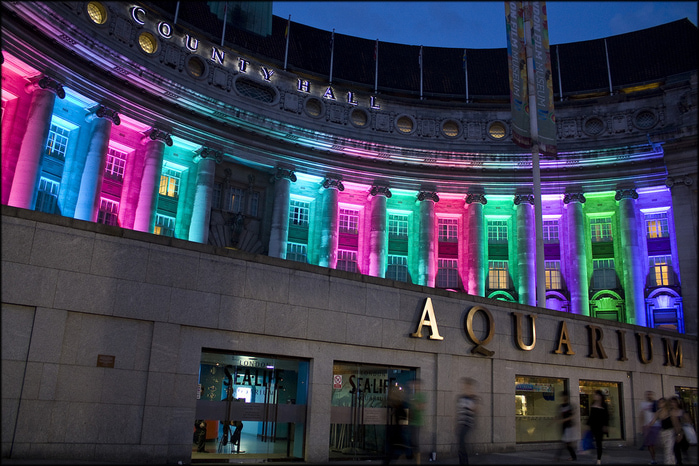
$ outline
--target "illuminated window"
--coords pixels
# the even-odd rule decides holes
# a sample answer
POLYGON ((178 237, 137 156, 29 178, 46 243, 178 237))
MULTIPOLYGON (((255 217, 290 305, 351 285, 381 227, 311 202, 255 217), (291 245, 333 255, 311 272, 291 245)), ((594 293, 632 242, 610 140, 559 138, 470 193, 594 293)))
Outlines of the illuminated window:
POLYGON ((159 194, 169 197, 177 198, 179 193, 179 188, 181 176, 181 171, 172 168, 164 167, 162 171, 160 183, 159 194))
POLYGON ((507 243, 508 238, 507 225, 507 220, 489 220, 487 228, 488 238, 488 242, 492 244, 500 243, 498 244, 507 243))
POLYGON ((287 242, 287 248, 286 259, 299 262, 306 263, 307 261, 307 246, 304 244, 287 242))
POLYGON ((455 289, 459 288, 458 264, 456 259, 438 259, 438 269, 436 279, 436 288, 455 289))
POLYGON ((104 6, 97 2, 92 1, 87 4, 87 12, 90 19, 95 23, 99 25, 104 24, 107 19, 107 12, 104 6))
POLYGON ((351 111, 350 116, 350 120, 353 125, 357 127, 365 127, 368 122, 368 114, 365 110, 356 108, 351 111))
POLYGON ((386 278, 391 279, 397 281, 408 282, 407 256, 389 255, 387 263, 386 278))
POLYGON ((560 261, 556 260, 557 261, 545 261, 545 272, 546 290, 558 290, 562 289, 561 282, 560 261))
POLYGON ((547 220, 543 222, 543 238, 545 243, 559 243, 559 230, 558 221, 554 220, 547 220))
POLYGON ((157 50, 157 41, 155 37, 151 33, 147 32, 142 32, 139 36, 138 40, 140 48, 147 54, 154 54, 157 50))
POLYGON ((506 133, 506 129, 503 123, 496 121, 489 126, 488 131, 489 136, 494 139, 501 139, 505 137, 506 133))
POLYGON ((59 160, 65 160, 65 157, 69 140, 70 131, 67 129, 57 125, 51 124, 46 147, 46 154, 59 160))
POLYGON ((105 176, 108 178, 119 181, 123 181, 123 179, 127 154, 126 153, 110 147, 108 151, 105 168, 105 176))
POLYGON ((254 217, 258 216, 259 194, 260 193, 254 192, 250 193, 248 193, 249 201, 249 214, 254 217))
POLYGON ((445 218, 441 219, 441 217, 438 221, 438 241, 443 242, 457 242, 458 238, 458 219, 445 218))
POLYGON ((614 259, 597 259, 593 261, 593 289, 600 290, 608 290, 615 289, 617 286, 616 272, 614 266, 614 259))
POLYGON ((389 214, 388 225, 388 232, 390 237, 408 237, 408 216, 400 214, 389 214))
POLYGON ((156 214, 156 221, 154 229, 154 234, 163 236, 174 237, 175 222, 175 218, 158 214, 156 214))
POLYGON ((191 55, 186 62, 186 68, 191 75, 197 78, 202 76, 206 70, 206 66, 202 59, 195 55, 191 55))
POLYGON ((412 119, 407 116, 402 116, 397 119, 396 124, 398 131, 402 133, 407 134, 412 132, 414 127, 412 119))
POLYGON ((509 289, 509 284, 508 261, 488 261, 489 265, 488 284, 488 289, 509 289))
POLYGON ((357 272, 357 252, 349 250, 338 250, 338 258, 336 268, 337 270, 341 270, 349 272, 357 272))
POLYGON ((342 209, 341 207, 339 215, 339 231, 343 233, 358 234, 359 212, 358 210, 342 209))
POLYGON ((228 195, 226 198, 226 202, 224 205, 224 210, 237 213, 244 211, 245 201, 245 190, 237 188, 232 188, 228 190, 228 195))
POLYGON ((305 103, 305 110, 308 115, 313 117, 317 117, 321 116, 323 108, 322 102, 316 98, 308 98, 305 103))
POLYGON ((290 202, 290 213, 289 217, 290 224, 295 225, 303 225, 307 226, 309 223, 309 203, 304 201, 294 200, 292 199, 290 202))
POLYGON ((651 214, 645 215, 645 217, 647 228, 647 238, 660 238, 669 236, 667 213, 658 213, 656 214, 651 214))
POLYGON ((274 101, 276 97, 275 92, 270 87, 256 82, 250 79, 244 78, 238 78, 235 82, 235 88, 241 95, 255 99, 266 103, 270 103, 274 101))
POLYGON ((35 210, 52 214, 57 213, 57 200, 60 187, 60 183, 46 178, 42 177, 40 178, 39 189, 37 195, 36 206, 35 210))
POLYGON ((592 218, 590 221, 592 242, 607 242, 612 241, 612 225, 610 217, 602 217, 598 218, 592 218))
POLYGON ((116 226, 118 225, 118 216, 119 202, 118 202, 103 198, 100 198, 100 203, 98 215, 97 222, 102 224, 116 226))
POLYGON ((452 120, 448 120, 442 124, 442 131, 444 135, 448 137, 453 138, 458 136, 460 130, 459 125, 456 121, 452 120))
POLYGON ((649 256, 649 266, 650 286, 665 286, 674 285, 674 279, 672 271, 671 259, 671 255, 662 255, 658 256, 649 256))

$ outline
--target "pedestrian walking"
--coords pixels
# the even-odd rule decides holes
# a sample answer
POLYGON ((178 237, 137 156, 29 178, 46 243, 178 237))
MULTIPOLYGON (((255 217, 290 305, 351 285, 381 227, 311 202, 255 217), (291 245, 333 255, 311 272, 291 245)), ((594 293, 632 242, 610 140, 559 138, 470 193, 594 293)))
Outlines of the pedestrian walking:
POLYGON ((408 406, 409 432, 410 436, 409 451, 408 457, 414 457, 417 465, 421 464, 421 457, 419 437, 421 427, 424 423, 424 413, 426 402, 426 397, 421 388, 421 379, 416 379, 410 382, 412 392, 409 399, 408 406))
POLYGON ((561 399, 561 403, 559 407, 558 421, 561 425, 561 434, 562 448, 557 451, 556 460, 558 461, 563 450, 566 449, 571 456, 570 460, 577 461, 577 457, 575 449, 576 437, 574 429, 574 410, 569 401, 569 392, 565 390, 560 393, 561 399))
POLYGON ((387 396, 388 412, 388 416, 386 430, 386 452, 383 464, 388 465, 392 459, 398 459, 402 454, 407 453, 407 446, 409 441, 406 434, 408 419, 407 403, 403 389, 404 388, 396 384, 389 387, 387 396))
POLYGON ((661 422, 660 438, 663 448, 664 464, 676 464, 674 450, 674 446, 677 438, 681 436, 682 428, 676 416, 671 416, 671 410, 668 401, 661 397, 658 401, 658 409, 653 418, 651 424, 658 420, 661 422))
POLYGON ((670 405, 671 415, 677 419, 677 422, 680 426, 680 436, 676 437, 673 450, 675 455, 676 464, 681 465, 683 464, 683 452, 685 456, 688 454, 689 444, 685 437, 682 425, 686 422, 690 422, 688 414, 684 411, 681 400, 677 396, 673 396, 670 400, 670 405))
POLYGON ((602 453, 603 449, 602 441, 604 434, 608 436, 609 416, 609 410, 604 395, 601 390, 596 390, 593 396, 593 401, 590 407, 590 411, 588 421, 588 426, 589 426, 596 444, 597 460, 596 464, 601 464, 602 453))
POLYGON ((656 443, 657 445, 660 429, 660 421, 656 420, 655 422, 651 423, 658 408, 658 404, 655 398, 655 393, 649 390, 645 392, 645 401, 640 403, 640 425, 642 426, 643 440, 643 447, 647 448, 651 457, 651 465, 657 464, 656 457, 656 443))
POLYGON ((458 397, 456 406, 457 438, 459 462, 460 465, 469 465, 466 440, 475 423, 478 410, 479 399, 475 391, 476 385, 476 381, 471 378, 462 378, 462 394, 458 397))

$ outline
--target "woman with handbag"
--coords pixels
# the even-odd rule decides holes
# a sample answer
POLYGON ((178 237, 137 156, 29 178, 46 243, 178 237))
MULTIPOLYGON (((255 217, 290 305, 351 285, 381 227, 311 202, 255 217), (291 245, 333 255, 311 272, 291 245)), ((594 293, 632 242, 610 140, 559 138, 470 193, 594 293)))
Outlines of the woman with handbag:
POLYGON ((602 452, 602 439, 604 434, 608 435, 609 415, 608 407, 601 390, 596 390, 593 396, 593 401, 590 407, 590 411, 588 420, 588 424, 595 440, 597 455, 597 460, 596 464, 601 464, 602 452))
POLYGON ((658 399, 658 410, 649 425, 658 420, 661 422, 661 429, 660 436, 664 454, 664 464, 676 464, 676 460, 674 452, 675 442, 681 438, 682 427, 677 417, 672 415, 670 406, 670 402, 663 398, 658 399))

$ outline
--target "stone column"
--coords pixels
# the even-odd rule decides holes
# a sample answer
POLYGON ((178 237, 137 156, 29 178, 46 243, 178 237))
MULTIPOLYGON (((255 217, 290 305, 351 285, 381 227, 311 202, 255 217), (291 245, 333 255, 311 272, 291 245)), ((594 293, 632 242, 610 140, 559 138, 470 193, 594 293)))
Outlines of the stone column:
POLYGON ((436 192, 421 191, 416 198, 419 203, 420 215, 420 229, 418 251, 418 263, 417 284, 430 287, 435 287, 437 271, 437 243, 435 239, 435 229, 436 225, 435 210, 435 203, 440 200, 436 192))
POLYGON ((339 203, 338 199, 340 191, 345 191, 340 177, 326 177, 322 184, 324 190, 323 194, 325 199, 320 230, 319 265, 325 267, 336 268, 339 237, 339 203))
POLYGON ((641 246, 641 242, 639 238, 639 227, 645 234, 645 228, 639 224, 635 200, 639 197, 635 189, 617 189, 615 197, 619 211, 619 227, 621 251, 623 263, 623 282, 626 314, 624 322, 642 326, 646 326, 646 317, 644 292, 645 270, 648 264, 644 264, 645 252, 641 246))
POLYGON ((146 151, 140 188, 138 201, 135 213, 134 230, 146 232, 152 232, 154 227, 160 178, 162 171, 165 145, 172 146, 173 142, 169 134, 156 128, 151 128, 142 142, 146 144, 146 151))
POLYGON ((483 207, 487 202, 485 195, 481 193, 470 193, 465 197, 466 219, 466 235, 467 253, 465 258, 466 270, 464 283, 467 294, 479 296, 485 296, 485 285, 487 266, 487 238, 485 234, 485 220, 483 211, 483 207))
POLYGON ((35 205, 42 164, 52 117, 53 109, 56 95, 62 100, 66 95, 60 83, 44 75, 39 79, 28 84, 25 88, 26 92, 32 95, 29 112, 18 158, 8 200, 8 205, 28 209, 33 209, 35 205))
POLYGON ((590 316, 589 297, 589 285, 587 269, 587 261, 585 239, 585 224, 583 210, 583 205, 585 198, 582 193, 566 193, 564 197, 564 204, 566 211, 566 219, 567 233, 564 248, 567 249, 569 260, 566 268, 568 272, 566 278, 567 287, 570 294, 570 313, 590 316))
POLYGON ((215 174, 215 166, 223 161, 223 152, 206 147, 203 147, 198 150, 194 158, 197 168, 196 186, 194 195, 192 212, 188 237, 189 241, 197 242, 207 244, 208 240, 211 210, 213 186, 215 174))
POLYGON ((271 181, 275 184, 275 195, 272 216, 272 221, 268 253, 270 257, 286 258, 289 223, 290 187, 291 182, 295 182, 297 178, 293 170, 278 167, 276 172, 271 181))
POLYGON ((86 121, 93 124, 85 165, 82 174, 74 218, 95 222, 98 216, 99 202, 111 131, 112 123, 118 126, 120 123, 120 119, 116 111, 100 105, 96 110, 86 116, 86 121))
MULTIPOLYGON (((519 194, 514 197, 516 213, 517 255, 518 289, 519 303, 532 306, 536 306, 537 297, 536 294, 536 229, 534 214, 534 194, 519 194)), ((545 308, 545 304, 541 306, 545 308)))
POLYGON ((370 191, 371 217, 369 244, 369 275, 378 277, 385 278, 387 261, 388 243, 387 216, 387 199, 392 196, 389 188, 386 186, 373 185, 370 191))

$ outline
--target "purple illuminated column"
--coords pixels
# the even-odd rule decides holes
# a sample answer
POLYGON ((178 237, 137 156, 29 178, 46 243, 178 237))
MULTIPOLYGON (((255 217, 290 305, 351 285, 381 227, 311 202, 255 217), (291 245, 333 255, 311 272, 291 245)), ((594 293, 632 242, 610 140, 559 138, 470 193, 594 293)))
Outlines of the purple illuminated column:
POLYGON ((387 216, 387 199, 392 196, 390 190, 387 186, 373 185, 370 191, 371 219, 369 237, 369 275, 383 278, 385 277, 388 247, 387 216))
POLYGON ((589 299, 589 290, 587 268, 587 257, 585 251, 585 226, 583 210, 583 204, 585 200, 583 193, 566 193, 564 197, 564 203, 566 210, 566 227, 567 233, 564 247, 567 253, 568 260, 566 266, 567 274, 566 278, 567 286, 570 296, 570 313, 590 316, 589 299))
POLYGON ((325 199, 323 215, 321 223, 320 232, 319 265, 325 267, 336 268, 339 236, 339 206, 338 202, 339 192, 345 190, 340 178, 336 177, 326 177, 322 185, 324 189, 323 195, 325 199))
POLYGON ((471 295, 484 296, 485 292, 486 266, 486 251, 487 239, 485 233, 485 222, 484 218, 483 207, 487 202, 485 195, 481 193, 470 193, 465 197, 467 242, 466 267, 466 271, 464 281, 466 292, 471 295))
POLYGON ((194 158, 197 168, 196 186, 195 191, 188 237, 189 241, 197 242, 207 244, 208 240, 213 188, 216 164, 221 162, 223 158, 223 152, 206 147, 201 147, 194 158))
POLYGON ((298 179, 292 169, 282 168, 278 167, 276 172, 272 179, 275 185, 275 194, 269 245, 269 256, 286 259, 289 224, 290 185, 298 179))
POLYGON ((52 114, 56 95, 63 100, 65 92, 58 82, 48 77, 44 76, 39 79, 28 84, 25 88, 26 92, 32 94, 32 99, 27 120, 8 201, 8 205, 28 209, 33 209, 36 198, 37 189, 40 176, 44 153, 50 128, 52 114))
POLYGON ((514 197, 516 213, 517 255, 518 286, 519 302, 525 304, 536 307, 536 239, 534 217, 534 198, 533 194, 519 194, 514 197))
POLYGON ((434 288, 436 279, 437 267, 435 232, 436 223, 435 214, 435 203, 440 200, 436 192, 421 191, 417 197, 419 203, 420 213, 420 224, 417 284, 434 288))
POLYGON ((112 124, 119 125, 120 121, 118 114, 113 110, 100 105, 96 110, 86 116, 86 121, 92 123, 92 129, 87 156, 81 179, 74 218, 78 219, 96 222, 98 216, 99 200, 106 161, 112 124))
POLYGON ((638 195, 635 189, 617 189, 615 199, 618 203, 619 217, 620 241, 623 264, 623 282, 626 314, 624 322, 642 326, 646 326, 646 319, 644 289, 645 255, 642 250, 639 236, 641 232, 645 235, 645 228, 640 228, 637 216, 636 201, 638 195))
POLYGON ((155 220, 155 212, 157 205, 157 199, 159 188, 159 182, 162 170, 164 155, 165 145, 172 146, 173 142, 169 134, 156 128, 151 128, 143 141, 146 145, 144 164, 138 201, 135 213, 134 225, 133 229, 138 231, 149 232, 153 231, 155 220))

